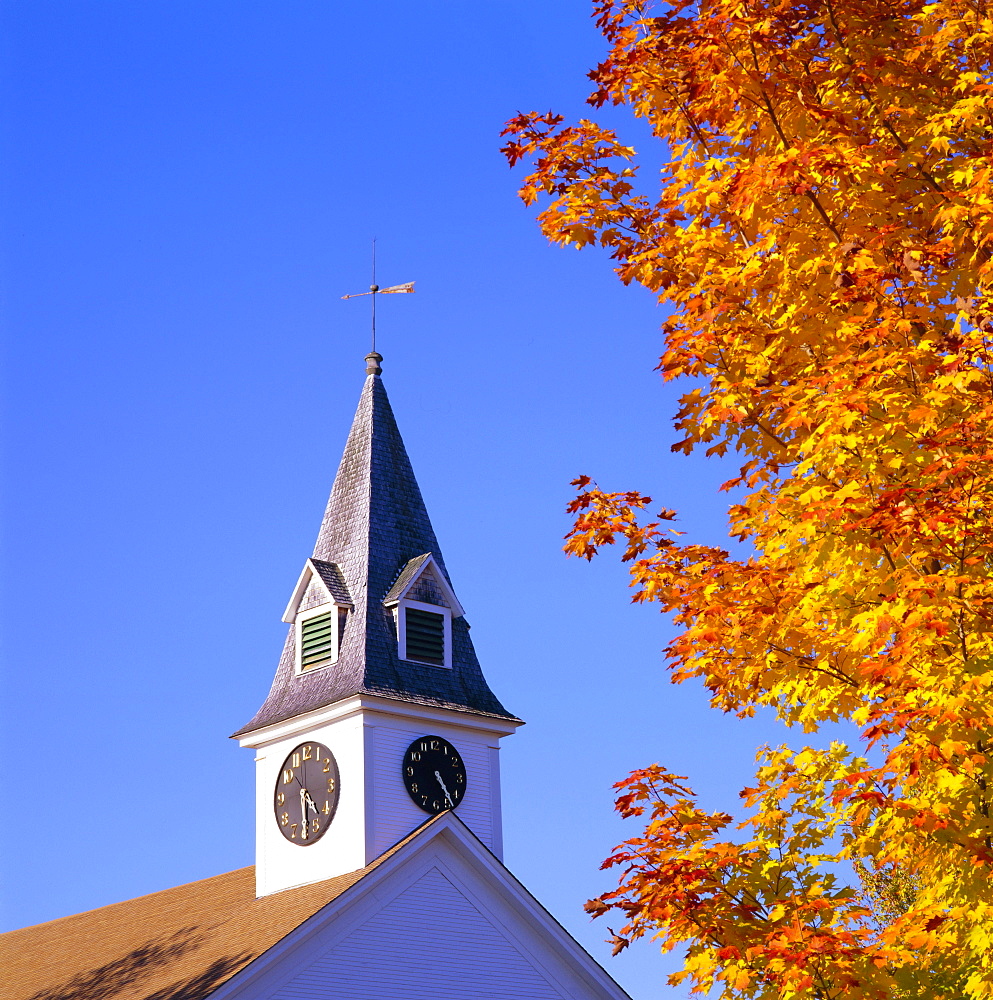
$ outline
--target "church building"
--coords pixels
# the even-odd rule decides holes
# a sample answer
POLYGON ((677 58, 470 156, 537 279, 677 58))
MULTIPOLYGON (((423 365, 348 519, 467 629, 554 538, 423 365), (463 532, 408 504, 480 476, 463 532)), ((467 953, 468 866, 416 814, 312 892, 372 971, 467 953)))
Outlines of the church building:
POLYGON ((305 561, 282 618, 290 626, 271 689, 255 716, 233 735, 253 753, 256 772, 256 865, 0 936, 1 996, 10 1000, 477 1000, 624 1000, 627 996, 503 865, 499 742, 522 724, 491 692, 475 655, 464 613, 449 576, 382 383, 379 353, 367 355, 364 387, 312 555, 305 561))

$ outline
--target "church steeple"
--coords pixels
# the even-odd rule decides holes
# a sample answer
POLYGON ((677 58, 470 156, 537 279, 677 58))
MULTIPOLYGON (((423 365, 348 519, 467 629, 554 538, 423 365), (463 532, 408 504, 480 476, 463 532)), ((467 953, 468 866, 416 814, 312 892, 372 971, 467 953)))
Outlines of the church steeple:
POLYGON ((257 895, 261 896, 359 870, 423 824, 428 816, 451 809, 498 858, 502 853, 499 741, 522 724, 494 697, 481 673, 465 621, 381 380, 381 357, 374 352, 366 358, 366 379, 312 555, 307 559, 283 618, 290 626, 272 688, 257 714, 234 736, 256 752, 257 895))
POLYGON ((325 512, 312 558, 341 580, 339 607, 350 605, 343 617, 337 661, 319 670, 300 671, 297 652, 298 632, 291 626, 271 690, 262 707, 236 736, 318 709, 357 694, 376 694, 387 698, 513 719, 489 689, 480 669, 460 607, 446 609, 445 590, 453 595, 444 562, 381 378, 380 354, 367 355, 366 380, 325 512), (450 633, 449 668, 402 657, 396 583, 409 574, 429 555, 433 572, 442 576, 435 601, 444 613, 450 633))

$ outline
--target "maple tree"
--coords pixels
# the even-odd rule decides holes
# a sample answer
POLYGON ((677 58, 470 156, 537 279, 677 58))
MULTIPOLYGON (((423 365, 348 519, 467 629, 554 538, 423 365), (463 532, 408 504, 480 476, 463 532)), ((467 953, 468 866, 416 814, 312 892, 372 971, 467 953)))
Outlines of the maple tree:
POLYGON ((606 492, 582 476, 567 551, 590 559, 603 545, 620 543, 638 600, 657 602, 682 630, 666 649, 674 681, 702 680, 716 708, 746 716, 767 705, 788 725, 808 732, 842 719, 860 727, 862 745, 762 750, 752 787, 743 790, 744 821, 702 809, 686 780, 656 764, 620 782, 619 810, 647 824, 604 863, 621 869, 620 887, 587 904, 594 916, 618 910, 627 922, 614 936, 617 950, 644 934, 687 950, 683 970, 670 980, 731 997, 993 996, 993 731, 993 366, 993 187, 993 22, 985 0, 688 0, 651 6, 636 0, 602 0, 595 13, 610 52, 593 73, 592 106, 622 105, 649 125, 664 153, 658 188, 640 190, 636 151, 590 119, 569 124, 556 114, 522 113, 508 124, 507 157, 532 164, 521 193, 528 205, 545 198, 538 220, 557 244, 607 247, 624 282, 640 282, 671 307, 659 369, 665 379, 693 378, 676 416, 677 450, 743 454, 728 521, 744 555, 684 540, 672 527, 673 511, 649 515, 650 499, 635 492, 606 492))

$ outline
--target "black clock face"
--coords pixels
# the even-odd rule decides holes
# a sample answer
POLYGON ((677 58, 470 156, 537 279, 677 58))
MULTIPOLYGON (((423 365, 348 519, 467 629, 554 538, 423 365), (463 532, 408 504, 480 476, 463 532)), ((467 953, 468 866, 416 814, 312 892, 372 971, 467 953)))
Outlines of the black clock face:
POLYGON ((326 831, 334 816, 339 796, 339 772, 334 756, 328 748, 318 742, 309 742, 296 747, 287 757, 280 770, 274 790, 274 813, 279 830, 286 839, 299 846, 308 846, 316 842, 326 831))
POLYGON ((421 737, 410 744, 403 759, 402 774, 405 785, 412 800, 424 811, 434 814, 457 807, 464 796, 466 788, 466 768, 461 756, 452 744, 442 738, 430 735, 421 737))

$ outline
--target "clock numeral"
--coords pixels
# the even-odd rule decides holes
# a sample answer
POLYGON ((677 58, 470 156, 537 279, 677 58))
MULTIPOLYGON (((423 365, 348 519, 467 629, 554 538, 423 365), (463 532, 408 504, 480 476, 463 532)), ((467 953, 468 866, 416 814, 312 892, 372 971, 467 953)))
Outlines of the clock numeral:
POLYGON ((328 773, 331 769, 331 762, 330 758, 325 757, 323 760, 324 765, 323 772, 328 773))
POLYGON ((277 796, 277 806, 282 806, 285 802, 285 794, 281 792, 277 796))
POLYGON ((313 755, 312 750, 313 749, 311 745, 305 745, 303 748, 303 755, 302 759, 305 761, 312 759, 313 755))
POLYGON ((416 761, 420 761, 422 758, 422 754, 417 751, 412 751, 410 757, 411 755, 411 760, 416 761))
POLYGON ((460 771, 455 776, 454 780, 456 784, 464 784, 464 777, 460 771))
POLYGON ((291 824, 291 839, 296 839, 296 832, 298 828, 299 824, 293 823, 295 824, 291 824))
POLYGON ((326 815, 330 815, 330 800, 326 800, 322 812, 326 815))
POLYGON ((286 826, 289 824, 289 817, 288 812, 282 812, 280 819, 281 825, 286 826))
POLYGON ((405 769, 406 776, 411 777, 414 775, 414 771, 413 767, 408 765, 405 769))
POLYGON ((428 796, 424 795, 421 798, 421 800, 422 804, 426 805, 428 801, 428 796))
POLYGON ((293 781, 294 777, 293 771, 290 769, 285 769, 283 772, 283 783, 290 783, 293 781))
POLYGON ((300 767, 301 763, 301 756, 299 752, 294 752, 292 755, 292 767, 295 769, 300 767))
POLYGON ((332 794, 335 790, 335 780, 332 776, 327 779, 327 792, 332 794))
POLYGON ((417 782, 413 782, 409 785, 411 793, 417 793, 419 790, 419 785, 417 782))
POLYGON ((315 833, 319 832, 320 826, 320 820, 315 818, 312 822, 312 832, 315 833))

